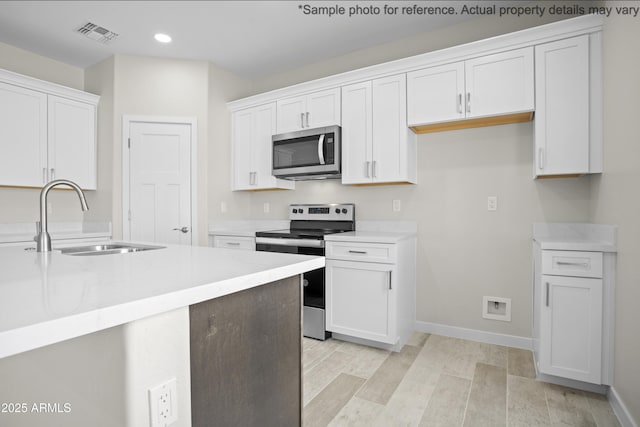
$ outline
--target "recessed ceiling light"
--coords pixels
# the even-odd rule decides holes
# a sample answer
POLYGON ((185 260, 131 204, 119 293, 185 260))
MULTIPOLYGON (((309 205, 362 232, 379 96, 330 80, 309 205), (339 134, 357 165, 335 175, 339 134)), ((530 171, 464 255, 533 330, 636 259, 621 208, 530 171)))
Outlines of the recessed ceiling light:
POLYGON ((158 33, 154 35, 155 40, 162 43, 169 43, 173 40, 172 39, 169 35, 160 33, 158 33))

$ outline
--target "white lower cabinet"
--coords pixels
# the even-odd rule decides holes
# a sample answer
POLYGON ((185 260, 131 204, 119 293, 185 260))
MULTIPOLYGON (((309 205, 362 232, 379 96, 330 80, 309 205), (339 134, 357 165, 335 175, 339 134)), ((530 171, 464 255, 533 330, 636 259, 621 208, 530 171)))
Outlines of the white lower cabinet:
POLYGON ((601 379, 602 355, 602 279, 544 275, 542 279, 544 304, 541 308, 540 351, 540 371, 548 374, 581 381, 599 384, 601 379))
POLYGON ((331 308, 327 314, 327 329, 331 331, 361 338, 390 344, 394 344, 397 340, 395 324, 397 291, 394 289, 395 269, 393 265, 349 261, 327 260, 326 267, 327 289, 326 298, 331 308))
POLYGON ((211 237, 210 246, 218 248, 234 249, 241 250, 246 250, 255 251, 256 246, 255 241, 255 237, 245 236, 216 235, 215 235, 211 237))
POLYGON ((366 241, 360 242, 328 241, 326 248, 326 328, 338 338, 358 340, 399 351, 413 333, 415 319, 415 237, 405 238, 395 243, 378 243, 376 238, 370 236, 366 241))
POLYGON ((540 374, 593 384, 611 384, 612 377, 613 319, 613 270, 615 263, 615 255, 601 252, 566 250, 541 250, 537 244, 534 248, 534 351, 537 369, 540 374))

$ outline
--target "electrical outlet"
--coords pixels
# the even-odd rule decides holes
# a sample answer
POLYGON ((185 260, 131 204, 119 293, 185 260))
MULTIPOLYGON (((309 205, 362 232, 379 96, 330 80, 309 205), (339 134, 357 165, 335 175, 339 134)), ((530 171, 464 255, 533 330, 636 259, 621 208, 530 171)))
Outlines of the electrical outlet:
POLYGON ((490 211, 496 211, 497 209, 497 196, 488 196, 487 201, 487 210, 490 211))
POLYGON ((401 200, 395 199, 392 203, 393 211, 396 212, 400 212, 401 210, 401 200))
POLYGON ((172 379, 149 390, 149 398, 151 427, 165 427, 170 425, 177 421, 177 392, 176 379, 172 377, 172 379))
POLYGON ((270 211, 270 204, 268 202, 264 202, 266 203, 263 203, 263 212, 265 213, 269 213, 270 211))
POLYGON ((227 203, 225 201, 221 201, 220 206, 220 212, 222 213, 226 213, 228 209, 227 207, 227 203))

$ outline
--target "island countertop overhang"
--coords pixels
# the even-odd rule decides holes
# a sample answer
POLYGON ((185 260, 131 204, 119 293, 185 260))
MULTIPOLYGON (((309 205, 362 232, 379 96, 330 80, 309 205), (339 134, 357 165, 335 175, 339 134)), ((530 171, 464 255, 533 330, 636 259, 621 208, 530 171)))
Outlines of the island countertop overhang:
POLYGON ((163 249, 133 253, 96 256, 68 256, 56 251, 46 254, 25 250, 26 246, 0 247, 0 358, 12 355, 197 303, 324 267, 324 257, 262 252, 255 252, 191 246, 168 245, 163 249))

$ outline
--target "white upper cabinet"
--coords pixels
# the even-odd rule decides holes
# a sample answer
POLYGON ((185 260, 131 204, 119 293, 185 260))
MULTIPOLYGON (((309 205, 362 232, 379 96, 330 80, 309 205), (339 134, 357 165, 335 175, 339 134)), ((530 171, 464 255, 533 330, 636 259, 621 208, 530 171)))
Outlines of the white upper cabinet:
POLYGON ((342 163, 342 184, 417 183, 416 164, 416 136, 407 128, 406 109, 406 76, 402 74, 342 87, 342 163))
POLYGON ((408 122, 410 126, 428 123, 445 122, 466 118, 463 103, 463 98, 465 93, 464 74, 464 61, 455 63, 443 65, 412 72, 407 74, 408 97, 408 122))
POLYGON ((68 179, 74 181, 83 189, 96 189, 96 146, 95 142, 96 124, 96 106, 56 96, 48 95, 48 140, 49 150, 48 163, 50 179, 68 179))
POLYGON ((273 189, 279 188, 288 189, 294 188, 294 182, 275 178, 272 174, 271 138, 274 133, 276 122, 276 106, 274 102, 264 105, 235 112, 232 116, 232 141, 233 177, 232 190, 250 190, 273 189))
POLYGON ((41 187, 52 179, 67 179, 75 182, 83 189, 96 189, 96 127, 98 96, 2 70, 0 70, 0 148, 3 153, 0 160, 0 185, 5 186, 32 187, 41 187))
MULTIPOLYGON (((407 74, 408 95, 408 124, 418 132, 426 132, 432 130, 443 130, 447 128, 428 126, 435 124, 463 120, 510 115, 510 121, 530 120, 531 114, 523 114, 534 110, 534 76, 533 47, 529 47, 480 57, 464 61, 414 71, 407 74)), ((461 123, 461 127, 481 124, 475 122, 461 123)))
POLYGON ((277 134, 309 128, 313 128, 336 125, 340 125, 341 110, 340 93, 340 88, 327 90, 305 95, 282 99, 277 100, 277 134))
POLYGON ((0 157, 0 185, 37 187, 45 185, 47 167, 47 96, 43 93, 0 82, 0 146, 2 150, 0 157))
POLYGON ((601 172, 602 165, 601 106, 599 62, 589 60, 599 56, 599 38, 593 40, 591 55, 589 34, 536 46, 536 95, 537 103, 535 123, 535 162, 534 171, 536 177, 567 175, 578 175, 601 172))

